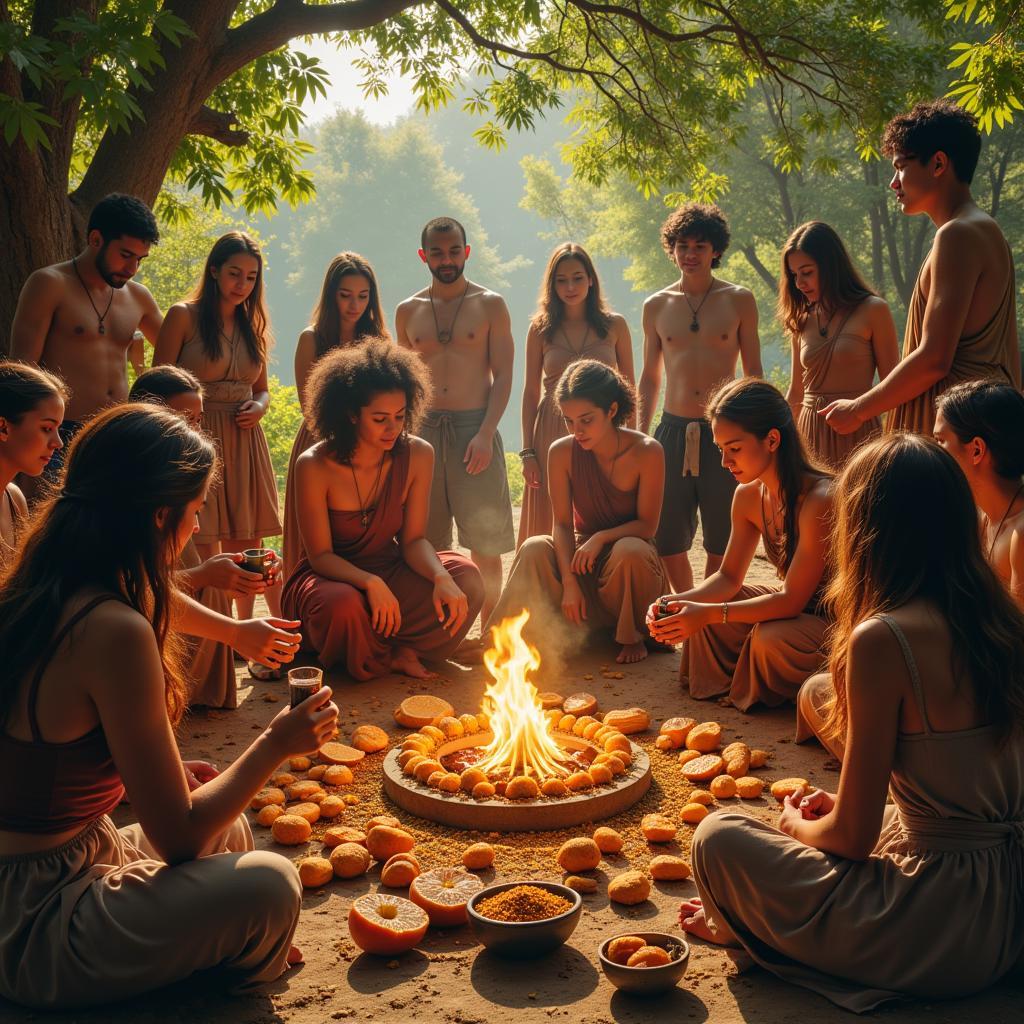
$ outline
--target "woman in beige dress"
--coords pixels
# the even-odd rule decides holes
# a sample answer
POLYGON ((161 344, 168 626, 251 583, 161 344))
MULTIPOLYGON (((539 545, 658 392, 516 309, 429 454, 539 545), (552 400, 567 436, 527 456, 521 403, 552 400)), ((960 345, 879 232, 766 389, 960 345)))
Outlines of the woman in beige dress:
POLYGON ((102 411, 78 433, 66 464, 62 489, 41 507, 0 587, 0 774, 18 784, 0 786, 0 997, 36 1008, 71 1008, 129 998, 211 969, 226 983, 242 989, 273 980, 302 955, 291 944, 301 905, 301 887, 293 864, 276 853, 255 850, 244 812, 281 760, 317 749, 333 733, 338 715, 327 688, 276 715, 223 773, 203 762, 182 763, 174 732, 188 702, 176 630, 190 601, 176 589, 173 566, 193 532, 216 469, 216 450, 212 442, 171 411, 132 403, 102 411), (117 829, 110 816, 126 794, 139 823, 117 829))
POLYGON ((699 896, 681 905, 681 926, 694 937, 746 949, 755 961, 779 977, 818 992, 846 1009, 861 1013, 895 997, 956 998, 981 991, 1024 962, 1024 617, 983 557, 971 493, 954 460, 931 441, 908 433, 868 442, 851 457, 837 485, 834 551, 838 565, 827 595, 837 617, 830 666, 839 683, 829 717, 830 732, 845 737, 846 751, 837 793, 799 791, 786 799, 777 828, 747 814, 720 811, 699 824, 692 842, 692 865, 699 896), (908 515, 910 508, 927 509, 927 515, 908 515))
POLYGON ((693 698, 705 698, 727 693, 731 703, 744 711, 757 702, 772 706, 795 699, 802 683, 823 664, 826 622, 821 605, 832 506, 831 475, 809 460, 785 398, 770 384, 757 378, 744 378, 723 384, 705 407, 724 466, 739 481, 731 509, 731 534, 721 568, 688 592, 664 596, 669 614, 652 605, 648 619, 654 639, 672 644, 684 641, 679 675, 693 698), (759 542, 777 571, 782 586, 743 584, 759 542))
POLYGON ((0 365, 0 572, 14 556, 19 538, 29 516, 26 498, 14 481, 18 473, 35 478, 41 475, 55 453, 64 447, 59 431, 69 393, 62 380, 53 374, 34 365, 12 360, 1 360, 0 365))
POLYGON ((664 483, 664 453, 658 441, 625 426, 636 406, 633 388, 619 372, 595 360, 582 360, 567 368, 556 388, 557 401, 571 435, 554 441, 548 452, 548 485, 554 516, 553 533, 530 538, 518 549, 506 586, 483 632, 527 608, 531 615, 523 634, 537 644, 545 657, 566 655, 566 643, 576 639, 565 630, 568 622, 582 642, 588 629, 607 629, 619 646, 618 663, 635 663, 647 657, 646 608, 665 586, 664 569, 653 539, 657 529, 664 483))
POLYGON ((855 446, 882 432, 878 418, 866 422, 852 434, 840 435, 829 426, 819 411, 836 399, 855 398, 872 388, 876 374, 883 380, 898 362, 899 352, 896 331, 889 305, 869 288, 852 262, 840 237, 827 223, 812 221, 799 226, 787 240, 783 253, 777 315, 792 341, 792 373, 787 398, 810 454, 820 463, 838 472, 855 446))
POLYGON ((306 387, 312 369, 317 360, 334 348, 351 346, 366 337, 379 337, 390 340, 381 305, 377 280, 373 268, 365 258, 354 252, 342 252, 333 259, 327 268, 320 297, 312 316, 312 324, 301 333, 295 353, 294 366, 296 388, 303 417, 290 454, 285 490, 283 546, 284 578, 288 577, 305 556, 299 527, 294 470, 297 457, 318 441, 308 421, 309 411, 306 387))
POLYGON ((527 335, 525 376, 522 405, 522 461, 525 486, 518 537, 517 548, 532 536, 551 534, 552 512, 547 483, 547 455, 550 444, 568 432, 555 395, 555 389, 566 368, 581 359, 594 359, 616 369, 633 387, 634 369, 631 335, 624 318, 605 307, 600 281, 591 258, 581 246, 564 242, 554 250, 547 265, 538 304, 527 335))
MULTIPOLYGON (((203 277, 191 299, 173 306, 164 320, 155 347, 153 365, 176 364, 192 372, 202 384, 205 396, 202 426, 216 442, 223 463, 222 478, 200 513, 196 547, 201 557, 259 547, 263 537, 280 534, 277 486, 267 443, 260 422, 270 405, 267 364, 270 335, 263 295, 263 258, 257 242, 241 232, 229 232, 216 241, 207 259, 203 277)), ((235 600, 239 618, 251 617, 254 599, 251 595, 235 600)), ((273 588, 266 593, 272 613, 280 614, 279 591, 273 588)))
MULTIPOLYGON (((246 570, 241 564, 243 557, 240 552, 225 552, 202 560, 191 537, 179 557, 178 581, 205 607, 230 618, 232 612, 232 600, 264 594, 271 588, 281 586, 280 560, 275 558, 267 581, 262 574, 246 570)), ((230 709, 237 707, 237 691, 233 652, 229 645, 214 639, 189 637, 189 704, 230 709)), ((145 371, 137 377, 129 393, 129 401, 159 403, 182 415, 189 424, 198 430, 201 426, 203 409, 203 387, 192 374, 180 367, 165 364, 145 371)))

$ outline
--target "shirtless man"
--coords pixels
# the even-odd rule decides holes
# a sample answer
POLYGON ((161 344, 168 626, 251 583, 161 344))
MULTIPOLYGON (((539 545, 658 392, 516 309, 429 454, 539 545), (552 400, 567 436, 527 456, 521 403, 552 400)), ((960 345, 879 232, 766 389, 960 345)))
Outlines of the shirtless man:
POLYGON ((746 376, 762 376, 756 302, 750 290, 713 277, 730 240, 728 222, 718 206, 692 203, 680 207, 667 218, 660 231, 664 249, 681 273, 679 280, 645 300, 643 312, 644 362, 639 384, 639 428, 648 433, 657 405, 664 365, 666 377, 664 411, 654 436, 665 449, 666 475, 664 498, 656 541, 674 592, 686 592, 694 586, 688 554, 694 539, 699 507, 706 558, 705 577, 719 569, 730 533, 732 495, 737 483, 723 467, 704 410, 708 394, 724 379, 733 379, 739 360, 746 376))
POLYGON ((463 226, 452 218, 434 218, 423 228, 419 255, 433 277, 429 286, 399 304, 394 318, 398 344, 417 352, 428 368, 433 386, 432 404, 419 432, 436 450, 426 537, 437 551, 452 547, 452 519, 457 524, 460 544, 468 548, 483 577, 485 596, 480 620, 485 623, 500 594, 502 582, 501 554, 514 549, 513 523, 503 446, 497 427, 511 392, 514 350, 509 312, 501 296, 464 278, 465 264, 470 252, 463 226))
POLYGON ((997 223, 974 203, 970 189, 982 142, 974 117, 946 99, 916 105, 909 114, 893 118, 883 133, 882 150, 892 161, 894 172, 890 185, 904 214, 926 214, 937 228, 932 247, 920 270, 908 313, 902 359, 884 381, 854 400, 837 400, 819 411, 839 434, 851 433, 869 418, 888 412, 886 430, 909 430, 930 435, 935 422, 935 399, 956 382, 993 378, 1021 387, 1021 371, 1016 322, 1014 272, 1011 251, 997 223))
MULTIPOLYGON (((154 343, 163 318, 149 290, 131 280, 159 235, 155 217, 146 205, 130 195, 109 194, 95 206, 88 220, 86 249, 69 261, 33 271, 22 288, 12 326, 12 357, 35 363, 63 377, 72 394, 59 432, 66 446, 88 417, 107 406, 128 400, 127 359, 130 353, 137 373, 143 369, 141 345, 136 338, 137 330, 154 343)), ((45 472, 52 480, 63 463, 61 451, 55 454, 45 472)))

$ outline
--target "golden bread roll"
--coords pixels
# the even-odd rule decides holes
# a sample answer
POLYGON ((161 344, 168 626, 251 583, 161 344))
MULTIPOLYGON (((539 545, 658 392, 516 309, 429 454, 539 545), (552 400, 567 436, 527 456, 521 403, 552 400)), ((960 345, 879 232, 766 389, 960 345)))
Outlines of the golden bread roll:
POLYGON ((722 773, 724 768, 724 763, 721 757, 715 754, 706 754, 688 762, 682 766, 681 773, 690 782, 702 782, 707 781, 722 773))
POLYGON ((627 905, 636 905, 650 898, 651 884, 646 875, 637 870, 630 870, 618 875, 609 882, 608 889, 608 897, 611 902, 627 905))
POLYGON ((594 870, 600 864, 601 852, 595 841, 588 837, 578 837, 566 841, 559 850, 556 856, 557 863, 565 871, 572 873, 579 873, 594 870))

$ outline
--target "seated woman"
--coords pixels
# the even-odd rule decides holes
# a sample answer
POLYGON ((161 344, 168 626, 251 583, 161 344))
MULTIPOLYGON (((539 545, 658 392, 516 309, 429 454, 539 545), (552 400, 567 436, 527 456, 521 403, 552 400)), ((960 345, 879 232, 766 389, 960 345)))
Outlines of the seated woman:
POLYGON ((1008 384, 992 380, 956 384, 938 399, 934 437, 952 455, 966 477, 979 512, 982 545, 988 561, 1018 603, 1024 608, 1024 395, 1008 384))
POLYGON ((536 642, 550 623, 559 621, 558 610, 573 625, 611 630, 620 647, 617 662, 638 662, 647 656, 644 618, 648 605, 665 586, 664 570, 653 541, 658 525, 664 482, 664 455, 660 444, 643 433, 622 427, 636 408, 633 388, 618 371, 597 360, 582 360, 570 365, 558 382, 556 397, 570 434, 553 442, 548 451, 547 478, 553 514, 553 534, 529 537, 517 552, 506 587, 485 629, 528 608, 532 618, 523 633, 536 642))
POLYGON ((216 471, 215 445, 170 411, 127 404, 100 412, 76 437, 67 460, 63 488, 42 506, 0 586, 0 772, 19 783, 0 790, 0 996, 37 1008, 73 1007, 124 999, 213 968, 241 988, 277 978, 300 954, 290 946, 300 907, 301 886, 292 863, 277 854, 255 850, 243 811, 282 759, 315 750, 332 735, 338 715, 327 688, 274 718, 250 747, 220 774, 210 765, 182 763, 173 731, 187 704, 176 630, 180 600, 171 568, 197 527, 197 514, 216 471), (140 823, 118 830, 109 816, 126 792, 140 823))
MULTIPOLYGON (((242 567, 242 552, 223 552, 202 561, 191 536, 178 561, 179 579, 203 606, 229 618, 232 614, 232 599, 251 598, 272 588, 278 589, 277 605, 280 601, 281 580, 277 561, 269 581, 264 581, 262 574, 251 572, 242 567)), ((216 640, 196 637, 190 644, 190 661, 187 672, 190 683, 189 704, 230 709, 237 707, 237 691, 233 652, 229 646, 216 640)), ((129 393, 129 401, 159 403, 179 413, 195 428, 200 428, 203 409, 203 387, 195 376, 181 367, 166 364, 143 371, 133 384, 129 393)))
POLYGON ((427 398, 429 383, 418 357, 380 338, 355 347, 333 349, 316 363, 306 389, 306 407, 320 441, 296 459, 295 492, 302 543, 306 553, 286 582, 283 598, 285 613, 301 621, 304 638, 325 668, 342 665, 354 679, 366 680, 394 671, 422 679, 430 675, 419 656, 442 660, 453 654, 482 606, 483 592, 479 570, 468 558, 451 552, 436 553, 425 537, 434 452, 429 444, 410 435, 427 398))
POLYGON ((653 637, 670 644, 685 640, 679 675, 695 699, 727 693, 732 704, 744 711, 759 701, 771 707, 796 698, 801 683, 825 661, 822 648, 826 624, 819 605, 832 504, 830 475, 810 462, 787 402, 775 387, 760 379, 744 378, 724 384, 708 401, 707 412, 724 467, 740 482, 732 502, 731 534, 721 568, 689 592, 666 595, 671 614, 665 615, 652 605, 649 621, 653 637), (781 587, 743 583, 760 540, 782 583, 781 587))
POLYGON ((692 839, 692 866, 699 897, 682 903, 682 929, 707 941, 744 947, 758 964, 780 977, 818 992, 845 1009, 864 1012, 894 997, 955 998, 982 991, 1020 963, 1024 947, 1024 617, 983 558, 972 496, 953 459, 930 440, 906 432, 869 442, 851 457, 837 485, 835 547, 838 568, 827 593, 836 618, 830 666, 838 683, 829 721, 832 731, 845 737, 847 752, 836 794, 814 791, 787 796, 777 828, 746 814, 722 811, 703 820, 692 839))
POLYGON ((55 453, 63 448, 59 431, 69 393, 62 380, 51 373, 31 364, 3 359, 0 363, 0 570, 13 558, 19 536, 28 519, 28 508, 25 496, 14 481, 19 473, 39 478, 55 453))

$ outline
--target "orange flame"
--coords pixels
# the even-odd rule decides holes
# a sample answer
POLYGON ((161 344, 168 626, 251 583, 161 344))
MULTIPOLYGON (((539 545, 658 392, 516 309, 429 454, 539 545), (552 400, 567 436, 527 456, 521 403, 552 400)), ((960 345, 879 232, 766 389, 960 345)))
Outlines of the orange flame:
POLYGON ((551 736, 537 690, 527 676, 540 667, 540 656, 536 649, 523 640, 521 633, 530 616, 525 608, 518 616, 504 620, 492 630, 494 647, 484 653, 484 663, 495 681, 485 692, 482 706, 489 717, 493 739, 487 746, 483 757, 475 766, 485 772, 508 772, 512 775, 533 775, 540 778, 566 776, 571 773, 564 763, 565 754, 551 736))

